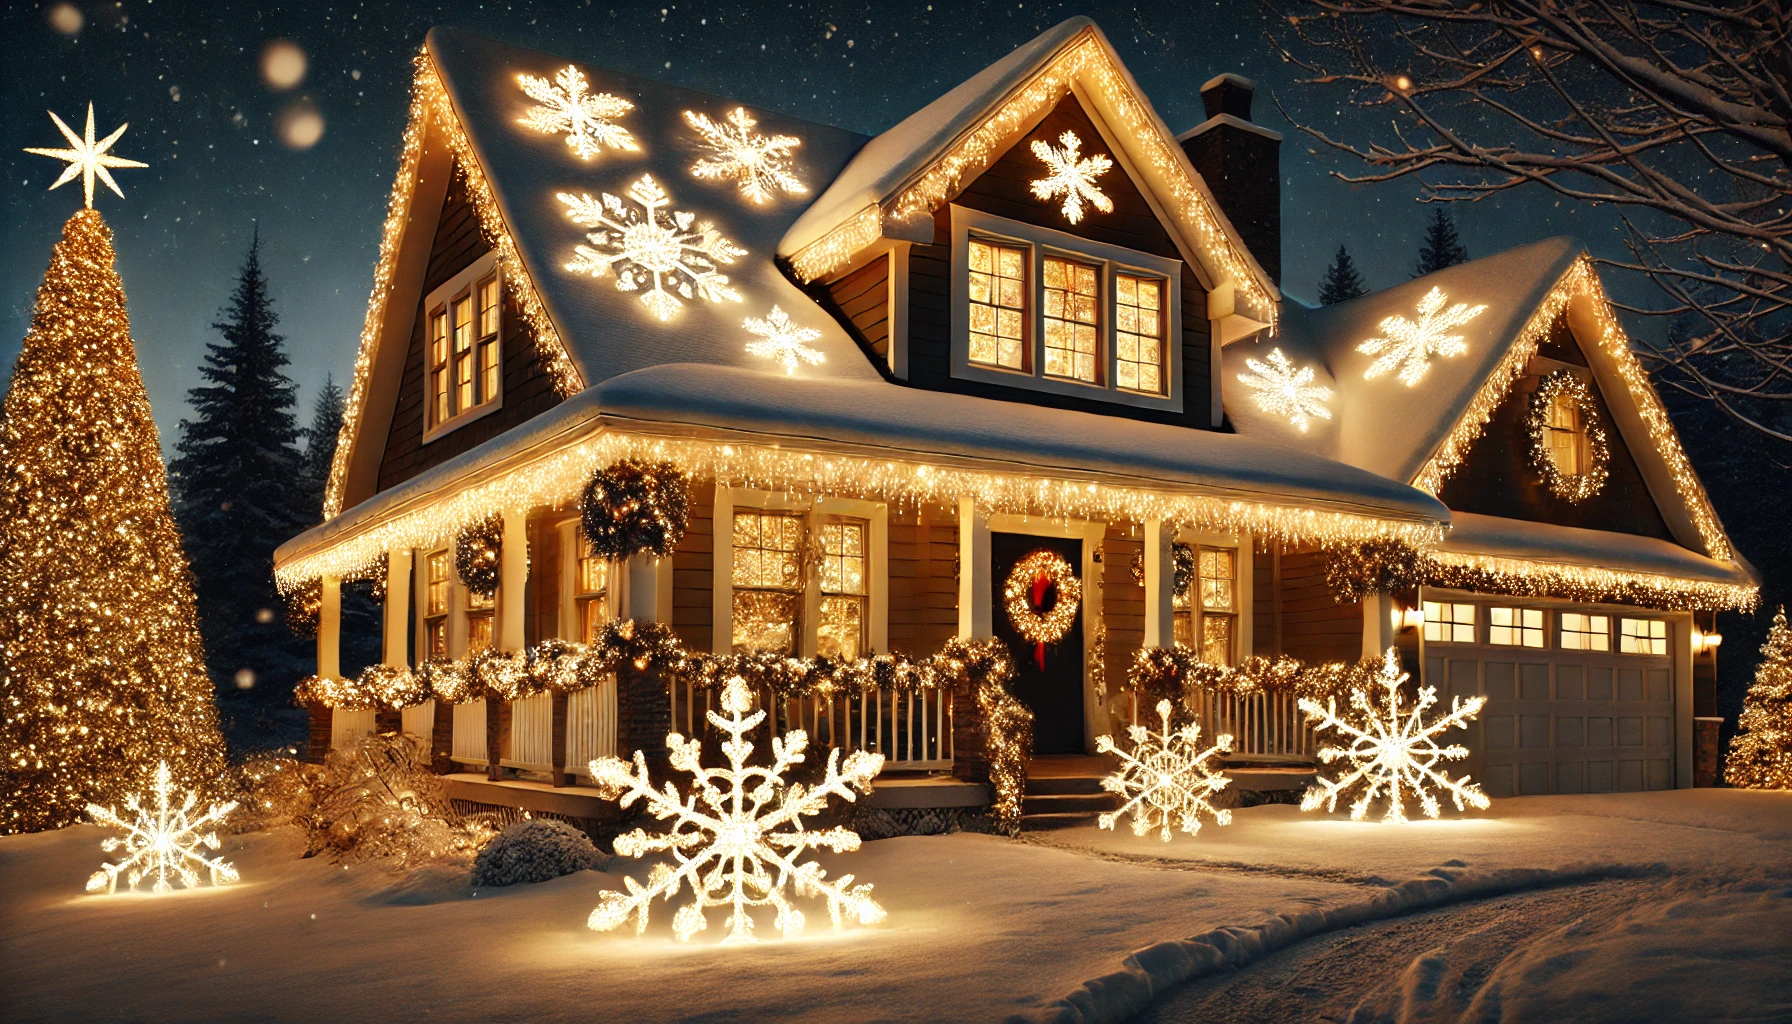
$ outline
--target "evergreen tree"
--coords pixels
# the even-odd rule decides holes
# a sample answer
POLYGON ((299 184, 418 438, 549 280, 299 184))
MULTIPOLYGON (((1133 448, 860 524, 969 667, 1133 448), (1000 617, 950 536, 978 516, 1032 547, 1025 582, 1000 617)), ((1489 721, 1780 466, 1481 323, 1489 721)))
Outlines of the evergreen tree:
POLYGON ((277 701, 311 666, 312 652, 280 623, 282 607, 272 577, 273 549, 315 521, 307 502, 295 414, 295 386, 282 370, 288 363, 260 258, 257 232, 222 321, 213 325, 224 341, 210 344, 200 372, 207 383, 188 392, 196 418, 182 421, 179 457, 172 465, 179 489, 179 511, 197 581, 198 608, 211 677, 226 694, 257 687, 277 701))
POLYGON ((1434 215, 1427 228, 1413 276, 1418 277, 1465 262, 1469 259, 1466 248, 1461 244, 1452 218, 1440 206, 1434 208, 1434 215))
POLYGON ((307 516, 313 521, 321 521, 323 497, 334 458, 345 409, 345 399, 342 390, 334 383, 333 376, 327 375, 313 407, 312 422, 304 431, 303 475, 307 490, 307 516))
POLYGON ((1734 787, 1792 789, 1792 634, 1782 606, 1776 614, 1766 642, 1761 649, 1762 659, 1744 702, 1738 732, 1730 746, 1725 773, 1725 780, 1734 787))
POLYGON ((0 417, 0 640, 0 834, 52 829, 81 820, 88 801, 117 805, 126 793, 144 792, 164 759, 180 786, 215 792, 224 767, 213 688, 205 674, 192 580, 170 505, 166 467, 136 357, 110 232, 98 212, 84 208, 69 219, 52 254, 0 417))
POLYGON ((1332 305, 1367 294, 1368 290, 1345 247, 1341 244, 1334 261, 1329 265, 1320 283, 1319 298, 1322 305, 1332 305))

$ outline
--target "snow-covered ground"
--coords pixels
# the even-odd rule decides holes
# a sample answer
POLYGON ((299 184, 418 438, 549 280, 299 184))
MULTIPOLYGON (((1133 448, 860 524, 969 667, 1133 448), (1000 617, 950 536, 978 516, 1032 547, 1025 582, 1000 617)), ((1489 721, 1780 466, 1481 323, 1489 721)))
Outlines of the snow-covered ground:
POLYGON ((83 882, 102 858, 95 827, 0 839, 0 1018, 7 1020, 890 1020, 1117 1019, 1156 1000, 1156 1020, 1202 1019, 1201 984, 1170 988, 1218 964, 1253 965, 1237 982, 1348 935, 1370 935, 1404 911, 1438 926, 1378 957, 1358 957, 1362 983, 1338 997, 1370 1019, 1436 1019, 1458 1012, 1466 978, 1536 1019, 1568 1005, 1613 1020, 1703 992, 1707 1018, 1754 1006, 1759 1020, 1792 1018, 1792 794, 1708 791, 1500 800, 1486 817, 1394 828, 1321 819, 1278 805, 1237 811, 1234 824, 1170 843, 1078 828, 1016 842, 973 834, 879 841, 828 865, 872 881, 891 916, 883 926, 833 933, 822 912, 802 939, 743 949, 672 941, 667 906, 647 936, 591 933, 584 923, 601 890, 619 887, 631 861, 537 885, 476 892, 427 874, 400 884, 380 867, 298 859, 297 836, 279 832, 225 839, 244 882, 224 889, 108 898, 83 894, 83 882), (1574 892, 1594 910, 1532 915, 1538 927, 1467 952, 1470 937, 1525 913, 1499 914, 1498 904, 1574 892), (1447 922, 1478 906, 1481 932, 1447 922))

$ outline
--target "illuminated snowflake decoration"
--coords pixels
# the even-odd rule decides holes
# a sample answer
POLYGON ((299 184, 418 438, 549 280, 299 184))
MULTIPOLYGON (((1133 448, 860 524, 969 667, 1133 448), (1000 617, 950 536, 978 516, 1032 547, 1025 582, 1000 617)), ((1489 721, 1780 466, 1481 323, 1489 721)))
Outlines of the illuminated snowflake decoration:
POLYGON ((697 160, 692 167, 693 176, 703 180, 734 179, 744 197, 756 204, 764 204, 780 192, 791 195, 805 195, 808 187, 788 168, 792 150, 802 144, 799 138, 787 135, 762 135, 751 130, 758 124, 741 106, 727 115, 727 125, 719 124, 703 113, 684 111, 684 119, 697 134, 711 155, 697 160))
POLYGON ((822 363, 825 359, 823 354, 807 345, 823 336, 820 330, 795 325, 781 308, 775 305, 765 319, 751 317, 745 318, 742 325, 747 331, 763 339, 746 344, 747 354, 779 361, 787 374, 794 373, 800 361, 813 365, 822 363))
POLYGON ((1230 751, 1233 737, 1221 734, 1213 746, 1200 750, 1200 728, 1194 722, 1173 731, 1170 725, 1172 703, 1165 699, 1156 705, 1162 731, 1155 733, 1137 723, 1128 727, 1132 750, 1121 750, 1110 736, 1097 737, 1097 751, 1117 754, 1121 766, 1102 780, 1102 789, 1120 795, 1124 801, 1117 810, 1099 815, 1098 825, 1111 830, 1122 816, 1130 814, 1133 834, 1142 837, 1157 828, 1163 841, 1171 841, 1173 827, 1193 836, 1202 828, 1201 814, 1211 815, 1220 826, 1231 823, 1230 810, 1214 808, 1208 799, 1229 785, 1230 779, 1207 768, 1207 761, 1217 754, 1230 751))
POLYGON ((1335 778, 1319 777, 1303 796, 1301 810, 1335 810, 1339 796, 1358 787, 1362 792, 1350 806, 1352 820, 1363 821, 1373 800, 1387 799, 1386 823, 1405 823, 1405 794, 1410 792, 1428 818, 1439 818, 1438 791, 1448 792, 1458 812, 1470 806, 1485 810, 1491 802, 1467 776, 1455 780, 1436 768, 1440 761, 1465 759, 1470 752, 1461 745, 1441 746, 1436 738, 1451 728, 1465 728, 1483 707, 1484 697, 1453 698, 1450 714, 1427 723, 1425 714, 1437 701, 1435 687, 1421 687, 1416 707, 1406 711, 1399 687, 1410 677, 1400 670, 1396 650, 1387 650, 1380 681, 1386 689, 1385 705, 1373 702, 1367 692, 1358 689, 1351 694, 1350 706, 1342 716, 1333 697, 1324 705, 1305 697, 1297 703, 1318 730, 1334 729, 1350 740, 1349 747, 1323 746, 1317 755, 1324 765, 1347 760, 1351 769, 1335 778))
POLYGON ((740 676, 726 685, 720 703, 729 718, 709 710, 708 722, 728 737, 720 743, 729 767, 708 769, 700 763, 701 742, 674 733, 667 737, 671 766, 694 777, 690 795, 681 799, 671 782, 654 790, 642 753, 637 750, 632 763, 613 757, 590 762, 591 776, 606 799, 619 797, 624 810, 639 799, 660 820, 673 822, 669 830, 656 834, 637 829, 614 840, 617 855, 637 858, 651 852, 670 852, 673 862, 655 865, 645 886, 627 877, 626 892, 605 891, 589 920, 590 928, 607 932, 634 918, 638 935, 646 930, 649 904, 657 897, 671 902, 688 883, 693 899, 674 913, 673 931, 682 942, 707 927, 706 908, 729 907, 727 944, 754 941, 751 908, 774 907, 777 927, 786 938, 801 932, 805 918, 788 896, 824 898, 836 928, 848 917, 868 926, 884 920, 885 912, 871 897, 871 884, 854 885, 852 874, 831 880, 816 862, 802 860, 810 850, 855 851, 861 843, 858 834, 840 825, 819 832, 805 828, 802 818, 822 813, 830 795, 855 801, 855 789, 869 793, 871 781, 882 769, 883 755, 855 750, 840 764, 840 750, 830 751, 825 778, 812 788, 782 779, 783 772, 803 762, 808 735, 800 729, 772 739, 773 764, 768 768, 746 764, 754 746, 746 737, 766 719, 764 710, 749 714, 754 698, 740 676))
POLYGON ((1309 366, 1295 370, 1293 363, 1278 349, 1271 350, 1267 363, 1251 358, 1245 360, 1250 373, 1238 375, 1238 380, 1255 392, 1252 397, 1261 410, 1269 414, 1285 416, 1303 433, 1307 432, 1312 419, 1330 420, 1333 414, 1324 403, 1333 398, 1333 391, 1328 387, 1313 384, 1314 370, 1309 366))
POLYGON ((1463 337, 1448 332, 1469 322, 1488 308, 1485 304, 1471 306, 1460 302, 1445 310, 1446 296, 1440 288, 1433 287, 1418 303, 1419 318, 1415 323, 1400 315, 1388 316, 1378 326, 1383 335, 1363 341, 1358 347, 1359 352, 1377 357, 1364 373, 1365 379, 1376 379, 1398 366, 1400 381, 1410 387, 1418 384, 1428 371, 1431 356, 1455 357, 1468 351, 1463 337))
POLYGON ((201 869, 208 873, 212 885, 238 881, 238 872, 228 863, 203 851, 221 849, 215 831, 200 831, 221 822, 238 803, 212 804, 203 814, 189 818, 198 799, 189 791, 178 808, 169 806, 173 788, 169 766, 164 760, 156 773, 154 809, 144 807, 136 793, 126 796, 124 806, 136 819, 128 822, 112 808, 89 803, 85 809, 95 824, 124 830, 124 837, 110 837, 102 842, 102 849, 109 853, 122 849, 126 856, 121 862, 104 864, 86 883, 86 891, 114 893, 119 876, 124 875, 131 890, 144 878, 154 878, 153 893, 172 891, 174 878, 187 888, 199 886, 201 869))
POLYGON ((601 202, 585 195, 557 194, 574 223, 595 229, 586 235, 590 245, 579 245, 565 270, 601 278, 614 274, 617 290, 641 293, 641 302, 661 321, 669 320, 682 306, 682 300, 742 301, 719 268, 747 254, 707 221, 698 222, 692 213, 667 209, 671 198, 650 174, 644 174, 626 193, 638 209, 612 193, 603 193, 601 202))
POLYGON ((124 195, 110 173, 109 168, 146 168, 148 164, 110 154, 108 150, 120 139, 129 124, 122 125, 102 140, 96 141, 94 110, 90 102, 84 136, 78 136, 52 111, 49 115, 68 143, 70 148, 60 149, 26 147, 24 152, 58 159, 67 163, 58 179, 49 187, 51 191, 79 177, 83 182, 85 207, 92 208, 96 178, 122 199, 124 195))
POLYGON ((581 159, 589 160, 606 148, 637 152, 639 147, 631 133, 614 121, 634 109, 634 103, 609 93, 590 94, 584 74, 570 65, 558 72, 553 82, 537 76, 520 74, 516 77, 524 92, 540 104, 527 110, 519 123, 544 134, 565 134, 565 142, 581 159))
POLYGON ((1050 176, 1031 181, 1031 190, 1038 199, 1048 201, 1063 195, 1062 213, 1073 225, 1081 221, 1085 201, 1103 214, 1113 211, 1113 203, 1094 182, 1113 167, 1113 160, 1106 155, 1096 155, 1080 158, 1081 139, 1072 131, 1065 131, 1060 137, 1061 149, 1041 140, 1032 141, 1031 148, 1034 155, 1046 164, 1050 176))

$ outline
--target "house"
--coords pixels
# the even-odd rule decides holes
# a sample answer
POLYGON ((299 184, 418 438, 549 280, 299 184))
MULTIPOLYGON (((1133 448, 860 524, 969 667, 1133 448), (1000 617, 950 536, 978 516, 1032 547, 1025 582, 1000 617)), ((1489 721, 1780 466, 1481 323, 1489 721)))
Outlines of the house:
MULTIPOLYGON (((310 687, 314 754, 380 727, 427 737, 474 799, 554 810, 579 789, 586 760, 701 729, 702 691, 689 680, 619 672, 511 700, 442 683, 375 700, 336 677, 341 582, 378 576, 385 588, 384 666, 366 677, 394 686, 485 652, 550 651, 552 640, 593 641, 615 620, 661 624, 685 652, 753 651, 851 664, 891 650, 924 657, 956 638, 993 639, 1009 652, 1037 754, 1080 754, 1137 711, 1122 685, 1140 650, 1186 643, 1206 661, 1239 666, 1258 654, 1347 663, 1395 646, 1426 685, 1490 699, 1473 733, 1470 769, 1492 795, 1646 789, 1709 783, 1716 773, 1713 611, 1753 605, 1757 579, 1732 547, 1578 245, 1546 239, 1319 311, 1280 294, 1279 137, 1250 122, 1250 82, 1225 74, 1201 87, 1209 118, 1178 135, 1164 124, 1099 29, 1081 17, 1058 25, 874 138, 449 30, 432 30, 423 51, 324 521, 276 552, 281 586, 320 588, 319 683, 310 687), (689 524, 667 555, 602 556, 579 526, 587 483, 620 460, 670 464, 688 480, 689 524), (481 597, 455 569, 457 539, 482 536, 492 584, 481 597)), ((878 748, 890 773, 951 771, 974 786, 989 769, 977 704, 935 687, 808 696, 781 712, 827 744, 878 748)), ((1290 701, 1274 694, 1208 706, 1239 734, 1241 763, 1310 758, 1313 740, 1290 701)))

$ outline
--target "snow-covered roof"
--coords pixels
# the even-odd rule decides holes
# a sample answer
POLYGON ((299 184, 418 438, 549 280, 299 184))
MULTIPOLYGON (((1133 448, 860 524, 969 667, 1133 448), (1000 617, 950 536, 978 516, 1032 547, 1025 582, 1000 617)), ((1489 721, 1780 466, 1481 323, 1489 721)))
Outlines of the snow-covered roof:
POLYGON ((1455 511, 1451 513, 1452 528, 1437 550, 1442 553, 1542 561, 1562 565, 1664 576, 1682 580, 1746 587, 1759 583, 1745 563, 1724 563, 1689 550, 1668 540, 1455 511))

